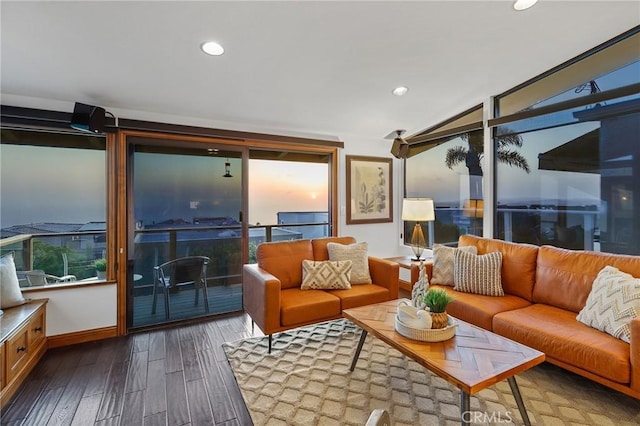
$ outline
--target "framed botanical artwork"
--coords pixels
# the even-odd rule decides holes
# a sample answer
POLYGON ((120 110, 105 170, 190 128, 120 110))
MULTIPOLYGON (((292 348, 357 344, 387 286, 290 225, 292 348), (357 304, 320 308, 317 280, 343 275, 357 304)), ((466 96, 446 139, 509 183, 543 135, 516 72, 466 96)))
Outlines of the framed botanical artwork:
POLYGON ((393 222, 392 171, 392 158, 357 156, 346 156, 346 196, 347 200, 346 211, 347 215, 346 224, 359 224, 393 222))

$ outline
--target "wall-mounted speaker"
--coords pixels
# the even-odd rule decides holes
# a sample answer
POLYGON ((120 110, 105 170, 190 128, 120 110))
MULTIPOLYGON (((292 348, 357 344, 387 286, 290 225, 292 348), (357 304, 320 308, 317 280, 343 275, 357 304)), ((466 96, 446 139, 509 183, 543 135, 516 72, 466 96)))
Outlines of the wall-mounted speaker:
POLYGON ((105 109, 100 107, 85 104, 77 102, 75 104, 71 122, 71 127, 77 130, 93 133, 103 133, 105 125, 105 109))

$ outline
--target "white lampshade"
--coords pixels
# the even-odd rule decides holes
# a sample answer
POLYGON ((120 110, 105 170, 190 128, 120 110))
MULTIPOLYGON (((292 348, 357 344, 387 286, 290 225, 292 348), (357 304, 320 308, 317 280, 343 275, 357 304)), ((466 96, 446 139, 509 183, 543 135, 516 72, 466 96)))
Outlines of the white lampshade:
POLYGON ((403 198, 402 215, 402 221, 416 221, 420 222, 427 221, 435 221, 434 204, 433 199, 429 198, 403 198))

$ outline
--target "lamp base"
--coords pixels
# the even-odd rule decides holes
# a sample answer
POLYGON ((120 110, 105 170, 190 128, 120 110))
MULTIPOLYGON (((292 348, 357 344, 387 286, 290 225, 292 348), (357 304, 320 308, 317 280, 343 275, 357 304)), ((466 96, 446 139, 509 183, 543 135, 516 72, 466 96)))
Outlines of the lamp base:
POLYGON ((414 261, 419 261, 426 246, 426 243, 422 229, 419 222, 416 222, 412 233, 411 240, 411 247, 415 257, 410 260, 414 261))

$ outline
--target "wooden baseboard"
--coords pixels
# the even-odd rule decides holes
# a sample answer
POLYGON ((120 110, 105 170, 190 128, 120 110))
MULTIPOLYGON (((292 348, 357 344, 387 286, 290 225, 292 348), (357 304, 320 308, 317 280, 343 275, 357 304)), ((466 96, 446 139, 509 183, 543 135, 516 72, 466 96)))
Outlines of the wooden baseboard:
POLYGON ((51 336, 48 337, 48 348, 53 348, 87 342, 105 339, 119 336, 118 335, 116 326, 111 326, 97 329, 87 330, 59 335, 51 336))

